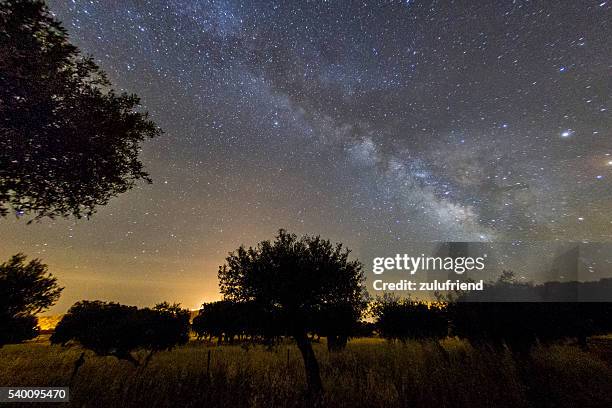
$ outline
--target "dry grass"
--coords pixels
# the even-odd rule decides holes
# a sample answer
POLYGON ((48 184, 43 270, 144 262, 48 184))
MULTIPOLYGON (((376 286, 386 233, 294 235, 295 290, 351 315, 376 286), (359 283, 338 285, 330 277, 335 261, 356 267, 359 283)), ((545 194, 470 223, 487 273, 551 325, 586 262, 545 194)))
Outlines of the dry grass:
MULTIPOLYGON (((323 344, 315 345, 326 390, 325 402, 328 407, 588 407, 612 407, 612 368, 596 355, 584 352, 573 346, 557 346, 535 349, 530 358, 518 359, 509 353, 474 349, 463 341, 452 339, 436 342, 390 343, 375 339, 359 339, 351 342, 345 351, 329 354, 323 344)), ((248 349, 238 346, 211 347, 193 342, 188 345, 155 356, 147 368, 139 370, 125 362, 89 355, 71 387, 71 405, 93 407, 137 406, 226 407, 301 407, 311 406, 304 392, 304 379, 301 357, 294 345, 282 345, 270 351, 260 346, 248 349), (208 352, 212 363, 207 367, 208 352)), ((33 342, 28 344, 6 346, 0 350, 0 386, 68 386, 74 362, 81 350, 50 346, 44 342, 33 342)))

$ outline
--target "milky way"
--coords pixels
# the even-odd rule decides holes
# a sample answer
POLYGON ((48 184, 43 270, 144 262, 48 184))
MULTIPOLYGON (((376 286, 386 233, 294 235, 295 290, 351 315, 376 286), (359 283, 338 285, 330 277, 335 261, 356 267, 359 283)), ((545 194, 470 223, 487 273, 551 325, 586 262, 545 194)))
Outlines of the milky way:
POLYGON ((57 220, 26 227, 23 220, 2 220, 0 231, 9 243, 0 252, 3 257, 17 250, 40 256, 61 271, 67 282, 77 287, 67 296, 72 300, 87 293, 145 303, 164 295, 191 303, 216 295, 216 268, 227 251, 271 237, 280 226, 299 233, 317 233, 348 244, 362 258, 405 247, 412 241, 612 241, 612 118, 610 111, 612 50, 611 4, 600 1, 556 1, 428 2, 419 0, 388 3, 322 2, 313 3, 169 1, 51 1, 51 10, 68 30, 72 41, 95 58, 117 88, 141 95, 143 107, 164 130, 164 136, 145 144, 142 157, 154 181, 115 199, 89 221, 57 220))

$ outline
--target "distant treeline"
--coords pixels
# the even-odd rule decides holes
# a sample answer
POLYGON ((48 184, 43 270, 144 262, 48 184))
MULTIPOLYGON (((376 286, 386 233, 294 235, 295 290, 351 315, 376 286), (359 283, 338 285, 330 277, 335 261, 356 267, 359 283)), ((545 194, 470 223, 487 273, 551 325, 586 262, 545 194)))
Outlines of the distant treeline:
MULTIPOLYGON (((199 313, 193 320, 192 328, 198 338, 216 339, 218 345, 223 342, 232 343, 236 340, 248 340, 271 345, 285 337, 291 337, 291 316, 279 308, 266 308, 254 302, 236 302, 224 300, 203 304, 199 313)), ((373 325, 361 320, 362 316, 350 307, 343 307, 339 305, 331 305, 327 307, 314 308, 303 315, 301 320, 305 322, 307 332, 314 338, 326 337, 329 350, 341 349, 345 346, 349 337, 364 337, 373 335, 373 325)))
MULTIPOLYGON (((527 351, 536 343, 548 343, 564 339, 574 340, 585 347, 587 337, 612 332, 612 303, 596 302, 499 302, 495 303, 454 301, 446 302, 427 302, 387 296, 372 300, 365 319, 355 320, 339 311, 322 311, 309 317, 309 332, 312 338, 326 337, 329 351, 344 348, 349 338, 378 336, 393 341, 436 339, 452 336, 468 339, 476 346, 508 347, 517 352, 527 351)), ((193 321, 192 329, 198 338, 214 341, 218 344, 248 341, 271 345, 287 336, 286 324, 281 311, 259 309, 255 304, 219 301, 205 304, 193 321)))
POLYGON ((512 272, 504 271, 498 281, 486 285, 486 290, 461 293, 460 301, 470 302, 612 302, 612 278, 606 278, 595 281, 580 282, 576 281, 564 282, 553 281, 536 284, 518 281, 512 272))
MULTIPOLYGON (((515 282, 512 274, 506 273, 496 282, 488 284, 482 293, 467 292, 463 293, 439 294, 437 302, 427 302, 398 297, 388 294, 370 301, 366 310, 360 314, 350 307, 333 306, 313 308, 301 318, 312 341, 325 336, 330 351, 344 348, 350 338, 378 336, 393 341, 433 339, 455 336, 468 339, 475 345, 506 346, 516 351, 525 351, 538 342, 547 343, 563 339, 573 339, 585 347, 587 337, 612 332, 612 302, 508 302, 503 299, 513 299, 516 294, 530 296, 552 286, 559 293, 594 288, 598 292, 610 285, 611 279, 585 283, 548 283, 541 286, 515 282), (502 301, 488 302, 495 295, 502 301)), ((113 355, 133 362, 128 352, 141 348, 157 351, 187 342, 190 330, 197 337, 217 344, 243 342, 272 345, 291 337, 291 316, 279 308, 265 307, 255 302, 239 302, 223 300, 204 304, 190 324, 190 312, 175 305, 161 304, 152 309, 143 309, 111 303, 82 301, 75 304, 59 323, 51 339, 55 343, 65 343, 74 340, 102 355, 113 355)))

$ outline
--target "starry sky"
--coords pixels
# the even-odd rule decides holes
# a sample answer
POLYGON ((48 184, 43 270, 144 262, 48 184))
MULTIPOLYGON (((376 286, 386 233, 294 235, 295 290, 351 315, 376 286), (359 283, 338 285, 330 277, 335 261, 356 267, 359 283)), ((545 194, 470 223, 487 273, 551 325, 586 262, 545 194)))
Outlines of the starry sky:
POLYGON ((143 145, 142 160, 154 180, 114 199, 89 220, 45 220, 27 226, 25 219, 0 219, 1 259, 19 251, 43 259, 67 289, 54 311, 63 311, 77 299, 99 298, 146 305, 166 299, 194 308, 204 301, 218 298, 216 271, 228 251, 269 238, 281 227, 297 233, 319 234, 347 245, 370 268, 372 257, 421 250, 434 241, 510 242, 518 246, 547 241, 612 242, 612 154, 611 75, 612 1, 442 1, 344 2, 52 0, 49 7, 84 53, 93 55, 117 89, 138 93, 143 106, 166 133, 143 145))

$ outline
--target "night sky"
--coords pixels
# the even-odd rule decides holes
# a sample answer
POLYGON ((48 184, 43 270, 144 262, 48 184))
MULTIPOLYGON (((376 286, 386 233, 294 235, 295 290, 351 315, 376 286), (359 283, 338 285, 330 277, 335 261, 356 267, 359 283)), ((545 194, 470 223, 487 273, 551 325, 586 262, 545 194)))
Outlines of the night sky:
POLYGON ((409 1, 384 3, 332 2, 82 1, 50 1, 50 9, 69 31, 71 41, 93 56, 117 89, 140 94, 143 106, 166 133, 144 144, 141 157, 154 181, 113 199, 90 220, 47 220, 28 226, 25 219, 0 219, 1 259, 19 251, 42 258, 67 288, 55 310, 62 311, 81 298, 99 298, 146 305, 162 300, 179 301, 189 308, 218 297, 216 271, 228 251, 272 237, 280 226, 296 233, 315 233, 346 244, 370 268, 372 257, 410 251, 427 241, 515 242, 518 246, 537 241, 612 241, 612 74, 612 1, 409 1))

